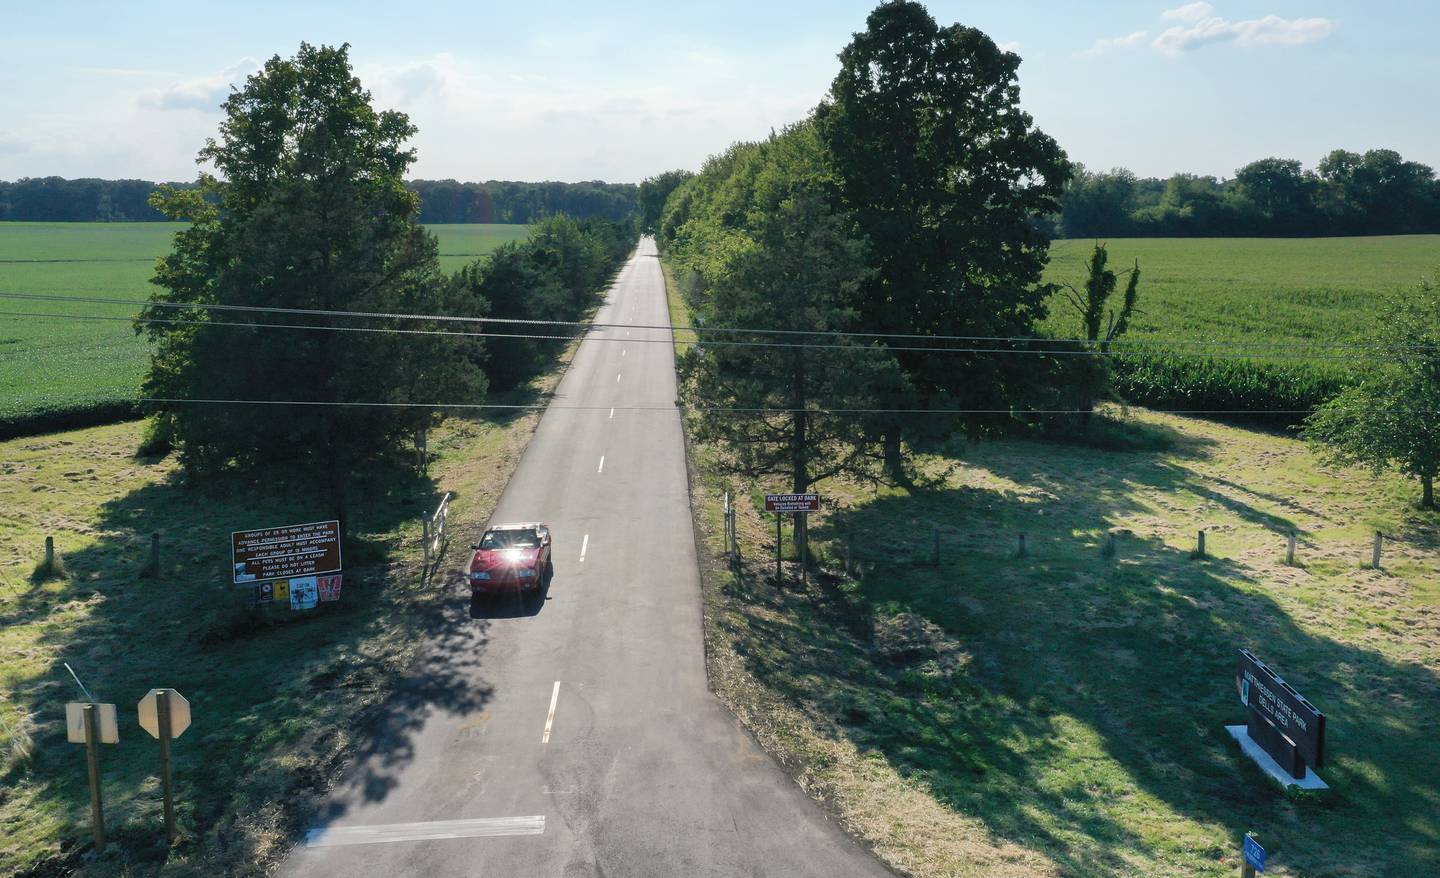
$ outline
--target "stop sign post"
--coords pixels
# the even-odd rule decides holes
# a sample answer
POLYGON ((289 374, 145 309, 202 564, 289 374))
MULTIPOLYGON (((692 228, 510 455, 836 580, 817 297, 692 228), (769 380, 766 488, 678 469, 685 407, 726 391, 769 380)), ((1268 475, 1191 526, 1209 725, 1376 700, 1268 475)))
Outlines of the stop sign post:
POLYGON ((172 739, 181 735, 191 725, 190 703, 173 688, 153 689, 142 698, 138 705, 139 723, 143 729, 160 741, 161 773, 164 817, 168 839, 173 842, 176 834, 173 801, 170 744, 172 739))

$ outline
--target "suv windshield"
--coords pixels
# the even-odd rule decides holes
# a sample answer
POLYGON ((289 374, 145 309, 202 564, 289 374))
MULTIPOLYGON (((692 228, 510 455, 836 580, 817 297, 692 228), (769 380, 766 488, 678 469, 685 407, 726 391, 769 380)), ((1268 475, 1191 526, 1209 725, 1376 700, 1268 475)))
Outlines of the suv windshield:
POLYGON ((539 537, 534 529, 518 529, 514 530, 494 530, 486 532, 480 543, 480 548, 486 550, 502 549, 511 547, 536 548, 541 545, 539 537))

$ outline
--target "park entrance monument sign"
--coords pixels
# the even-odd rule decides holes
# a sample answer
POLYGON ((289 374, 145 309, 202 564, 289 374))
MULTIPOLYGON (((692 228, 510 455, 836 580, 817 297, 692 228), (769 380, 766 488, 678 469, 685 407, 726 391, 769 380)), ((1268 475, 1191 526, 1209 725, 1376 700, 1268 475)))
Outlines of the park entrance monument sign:
POLYGON ((1247 711, 1247 725, 1228 726, 1227 730, 1241 743, 1243 749, 1264 769, 1284 785, 1323 790, 1328 786, 1315 775, 1313 769, 1323 766, 1326 716, 1249 650, 1240 649, 1234 682, 1247 711))

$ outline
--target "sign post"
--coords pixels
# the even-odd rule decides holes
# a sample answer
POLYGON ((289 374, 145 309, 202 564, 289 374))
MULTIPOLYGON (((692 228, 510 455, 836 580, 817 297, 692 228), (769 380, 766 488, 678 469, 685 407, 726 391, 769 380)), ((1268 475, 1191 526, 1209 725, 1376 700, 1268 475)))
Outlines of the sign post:
POLYGON ((1262 750, 1283 774, 1277 778, 1286 784, 1315 782, 1323 788, 1323 783, 1308 777, 1312 768, 1322 767, 1324 761, 1326 716, 1248 649, 1240 649, 1235 681, 1241 700, 1247 709, 1247 725, 1233 727, 1232 734, 1241 734, 1262 750))
POLYGON ((1244 839, 1242 851, 1244 860, 1242 868, 1242 878, 1255 878, 1257 870, 1264 873, 1266 862, 1266 852, 1253 835, 1247 833, 1244 839))
MULTIPOLYGON (((781 554, 782 550, 781 515, 787 513, 806 514, 819 511, 820 499, 818 493, 807 493, 803 494, 765 494, 765 511, 776 514, 777 528, 777 588, 782 582, 781 554)), ((800 558, 803 584, 805 573, 806 552, 802 549, 800 558)), ((805 530, 797 520, 797 533, 805 530)))
MULTIPOLYGON (((233 583, 253 588, 255 603, 288 602, 293 610, 313 609, 319 599, 319 577, 340 572, 342 565, 339 521, 332 521, 232 532, 233 583)), ((331 599, 338 598, 338 588, 329 591, 331 599)))
POLYGON ((104 743, 118 743, 118 728, 114 704, 101 704, 90 702, 66 704, 67 740, 71 743, 85 743, 91 803, 91 819, 96 851, 104 851, 106 844, 99 762, 99 744, 104 743))
POLYGON ((173 738, 178 737, 189 727, 191 719, 189 702, 175 690, 166 688, 153 689, 142 698, 138 705, 139 723, 143 728, 160 742, 161 779, 162 788, 164 820, 168 839, 173 843, 176 835, 173 801, 173 792, 170 745, 173 738))

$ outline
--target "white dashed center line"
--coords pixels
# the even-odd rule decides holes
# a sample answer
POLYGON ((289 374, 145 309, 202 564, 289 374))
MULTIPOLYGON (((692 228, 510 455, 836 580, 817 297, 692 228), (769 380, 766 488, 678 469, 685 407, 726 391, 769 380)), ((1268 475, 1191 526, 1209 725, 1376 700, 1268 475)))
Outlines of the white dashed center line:
POLYGON ((548 744, 551 734, 560 686, 560 681, 555 681, 553 689, 549 709, 542 739, 542 744, 548 744))
POLYGON ((582 545, 579 562, 584 562, 588 548, 588 542, 589 536, 587 532, 582 539, 582 545))
POLYGON ((602 454, 599 461, 599 465, 597 469, 597 473, 603 473, 603 469, 605 460, 605 458, 602 454))
POLYGON ((543 834, 545 824, 545 816, 469 819, 348 827, 320 828, 308 830, 304 846, 316 848, 437 840, 543 834))
POLYGON ((616 382, 619 383, 621 379, 621 373, 617 372, 617 375, 616 382))
POLYGON ((609 415, 609 419, 613 419, 614 415, 614 409, 613 406, 610 410, 609 415))
POLYGON ((624 357, 628 354, 628 349, 622 349, 622 357, 624 357))

